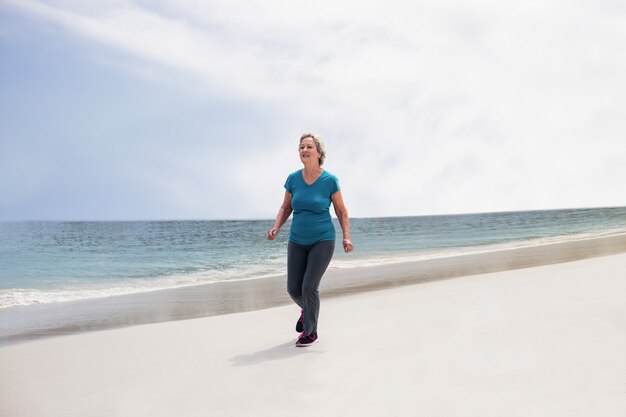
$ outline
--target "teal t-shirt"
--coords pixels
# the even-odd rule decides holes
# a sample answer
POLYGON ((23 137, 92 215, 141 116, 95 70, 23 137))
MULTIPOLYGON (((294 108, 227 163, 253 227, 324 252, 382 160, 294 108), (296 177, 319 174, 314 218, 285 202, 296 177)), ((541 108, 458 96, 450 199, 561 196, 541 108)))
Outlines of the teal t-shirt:
POLYGON ((332 195, 340 190, 337 177, 324 170, 320 176, 313 184, 309 185, 304 181, 301 169, 289 175, 285 184, 285 188, 292 196, 293 219, 289 239, 297 244, 310 245, 325 240, 335 240, 336 236, 329 209, 332 195))

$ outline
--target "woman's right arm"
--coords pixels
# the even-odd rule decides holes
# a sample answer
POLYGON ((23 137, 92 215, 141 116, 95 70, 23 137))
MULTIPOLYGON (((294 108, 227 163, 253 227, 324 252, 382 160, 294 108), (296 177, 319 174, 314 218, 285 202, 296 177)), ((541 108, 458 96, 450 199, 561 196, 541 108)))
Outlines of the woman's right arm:
POLYGON ((286 191, 283 202, 278 212, 274 226, 269 230, 267 235, 269 240, 274 240, 280 229, 280 228, 289 217, 293 210, 291 205, 292 199, 292 194, 286 191))

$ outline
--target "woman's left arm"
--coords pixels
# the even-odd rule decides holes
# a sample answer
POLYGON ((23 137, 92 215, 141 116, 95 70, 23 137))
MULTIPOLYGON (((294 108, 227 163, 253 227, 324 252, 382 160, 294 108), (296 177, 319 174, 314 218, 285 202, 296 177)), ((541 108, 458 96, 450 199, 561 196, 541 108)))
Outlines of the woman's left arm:
POLYGON ((331 196, 334 209, 343 232, 343 248, 346 253, 353 251, 353 245, 350 239, 350 227, 348 213, 343 200, 342 195, 340 189, 331 196))

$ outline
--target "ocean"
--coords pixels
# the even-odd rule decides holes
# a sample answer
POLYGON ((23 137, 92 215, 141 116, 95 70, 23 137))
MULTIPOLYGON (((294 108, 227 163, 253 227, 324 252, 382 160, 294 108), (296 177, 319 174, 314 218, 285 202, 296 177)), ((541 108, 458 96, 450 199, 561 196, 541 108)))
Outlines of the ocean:
MULTIPOLYGON (((104 297, 225 281, 258 279, 285 274, 288 231, 290 223, 285 223, 276 241, 267 241, 266 232, 273 224, 273 220, 251 220, 225 221, 147 221, 79 222, 33 221, 0 223, 0 309, 22 306, 104 297)), ((341 230, 335 219, 337 246, 330 268, 348 268, 450 256, 626 233, 626 207, 454 215, 351 219, 351 235, 356 251, 346 255, 341 249, 341 230)))

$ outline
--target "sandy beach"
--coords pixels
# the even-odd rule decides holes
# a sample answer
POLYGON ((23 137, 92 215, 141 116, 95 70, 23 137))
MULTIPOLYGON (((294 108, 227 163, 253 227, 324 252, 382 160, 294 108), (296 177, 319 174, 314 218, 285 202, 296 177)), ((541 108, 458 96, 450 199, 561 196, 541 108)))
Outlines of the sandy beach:
POLYGON ((291 305, 224 315, 133 326, 44 339, 0 347, 0 415, 16 417, 59 416, 371 416, 626 416, 626 279, 626 252, 574 261, 458 277, 323 299, 320 321, 320 343, 308 348, 294 348, 297 308, 291 305))

